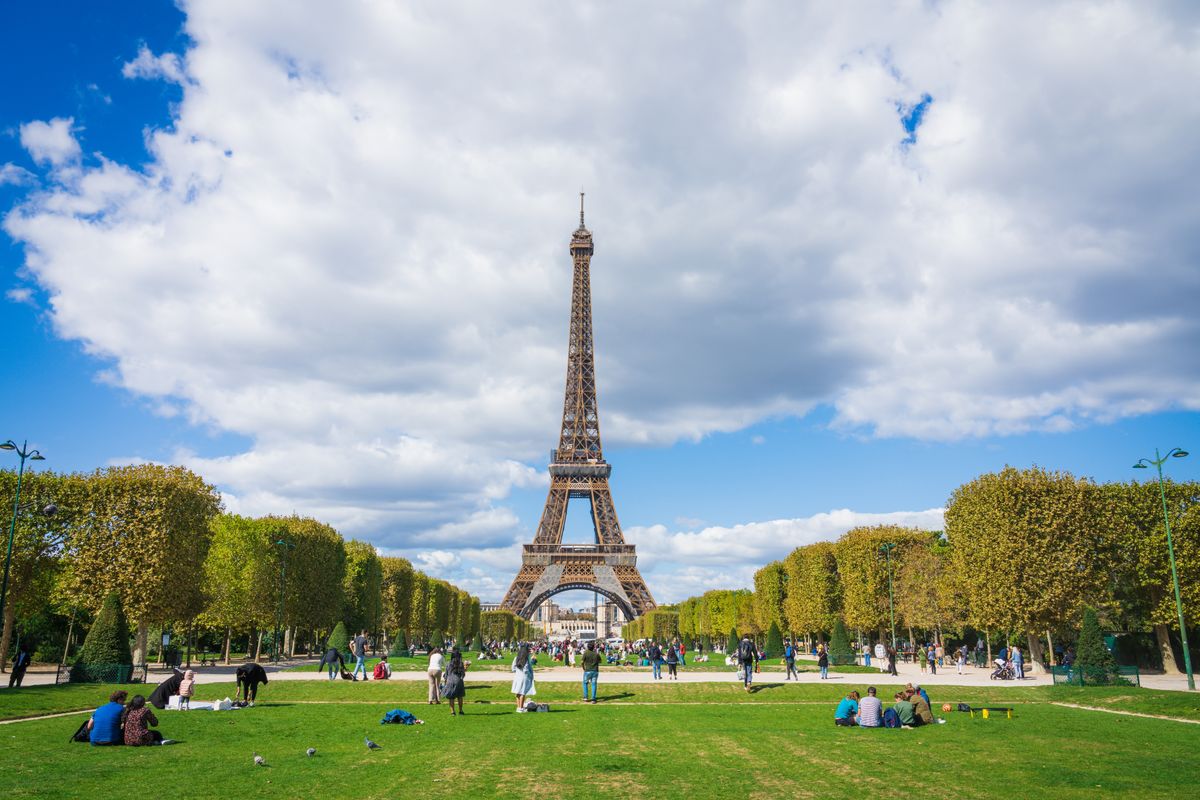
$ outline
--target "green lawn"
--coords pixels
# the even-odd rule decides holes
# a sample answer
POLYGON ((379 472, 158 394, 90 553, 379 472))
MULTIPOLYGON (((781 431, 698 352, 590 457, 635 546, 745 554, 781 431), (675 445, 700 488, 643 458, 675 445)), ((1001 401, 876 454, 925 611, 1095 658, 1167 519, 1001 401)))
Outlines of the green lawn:
MULTIPOLYGON (((850 686, 766 684, 752 694, 727 684, 601 684, 603 703, 578 705, 576 685, 541 683, 538 698, 552 704, 552 714, 513 714, 507 684, 469 685, 467 716, 451 719, 446 706, 427 707, 421 683, 276 682, 262 688, 257 708, 226 712, 160 712, 161 730, 182 743, 170 748, 94 748, 65 741, 83 716, 0 725, 0 793, 7 797, 128 797, 151 784, 170 797, 309 797, 320 787, 354 785, 354 795, 366 798, 409 796, 508 798, 587 782, 594 791, 628 797, 650 792, 657 798, 707 796, 718 790, 736 796, 848 798, 894 794, 898 787, 922 787, 940 797, 962 790, 973 797, 1089 798, 1127 793, 1138 798, 1189 797, 1200 760, 1200 726, 1060 708, 1052 700, 1200 719, 1200 703, 1195 695, 1134 689, 1082 689, 1067 687, 934 687, 933 702, 1014 704, 1016 718, 984 720, 959 713, 945 714, 948 724, 911 730, 836 729, 832 724, 833 704, 850 686), (393 707, 405 708, 428 720, 424 726, 379 726, 379 717, 393 707), (383 751, 367 752, 364 735, 384 745, 383 751), (267 758, 267 769, 252 765, 254 751, 267 758), (311 760, 303 752, 311 745, 319 751, 311 760)), ((0 715, 11 716, 97 705, 111 687, 78 685, 0 691, 0 715)), ((232 695, 233 684, 199 685, 199 699, 232 695)))

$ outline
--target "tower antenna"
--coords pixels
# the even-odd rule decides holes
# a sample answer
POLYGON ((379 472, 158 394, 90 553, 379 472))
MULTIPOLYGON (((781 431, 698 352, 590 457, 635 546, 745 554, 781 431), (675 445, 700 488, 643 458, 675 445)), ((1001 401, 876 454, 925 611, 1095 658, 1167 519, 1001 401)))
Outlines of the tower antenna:
POLYGON ((580 227, 583 228, 585 227, 584 222, 584 193, 582 190, 580 193, 580 227))

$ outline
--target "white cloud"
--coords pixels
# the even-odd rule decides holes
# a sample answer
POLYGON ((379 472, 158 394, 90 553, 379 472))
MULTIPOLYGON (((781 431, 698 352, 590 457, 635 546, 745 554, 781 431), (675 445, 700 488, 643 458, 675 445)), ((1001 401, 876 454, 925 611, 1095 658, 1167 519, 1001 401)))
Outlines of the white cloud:
POLYGON ((124 64, 122 68, 122 73, 125 78, 161 79, 180 84, 186 82, 186 75, 182 61, 178 55, 173 53, 166 53, 156 56, 144 45, 141 45, 135 59, 124 64))
MULTIPOLYGON (((73 117, 61 118, 55 117, 48 122, 40 121, 33 121, 21 125, 19 129, 20 143, 37 163, 59 166, 78 159, 81 151, 79 144, 72 131, 73 117)), ((5 174, 9 172, 6 167, 5 174)))
MULTIPOLYGON (((527 466, 550 449, 561 409, 574 187, 585 184, 596 243, 593 290, 604 437, 611 443, 672 443, 830 405, 835 425, 860 434, 945 439, 1065 428, 1169 408, 1200 409, 1198 228, 1199 96, 1178 90, 1200 80, 1198 47, 1169 5, 925 5, 900 11, 715 5, 705 9, 552 6, 533 16, 508 9, 195 0, 187 5, 187 56, 140 51, 123 72, 182 83, 173 125, 148 134, 151 162, 142 170, 111 161, 56 173, 4 225, 27 249, 27 271, 49 295, 55 330, 113 363, 113 382, 204 425, 246 436, 253 446, 223 458, 182 457, 224 488, 231 508, 314 513, 387 548, 419 553, 441 540, 469 566, 502 561, 533 524, 504 508, 510 488, 546 480, 527 466), (896 110, 928 92, 934 100, 910 148, 896 110)), ((751 530, 726 545, 742 566, 719 564, 713 535, 646 530, 696 550, 699 566, 672 579, 690 586, 744 569, 763 554, 751 530)), ((80 157, 70 118, 23 125, 21 142, 39 162, 60 166, 80 157)))
POLYGON ((9 185, 19 186, 33 183, 36 179, 33 173, 10 162, 0 165, 0 186, 9 185))
POLYGON ((6 297, 13 302, 23 304, 33 304, 33 291, 27 287, 17 287, 6 291, 6 297))

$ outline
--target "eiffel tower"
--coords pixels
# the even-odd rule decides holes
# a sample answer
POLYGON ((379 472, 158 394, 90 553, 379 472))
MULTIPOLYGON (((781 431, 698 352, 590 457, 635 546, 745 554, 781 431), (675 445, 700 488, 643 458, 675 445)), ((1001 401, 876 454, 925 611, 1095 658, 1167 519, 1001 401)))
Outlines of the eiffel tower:
POLYGON ((583 195, 581 191, 579 228, 574 231, 570 244, 574 267, 565 397, 558 449, 551 451, 550 466, 551 485, 534 541, 523 546, 522 566, 500 606, 528 619, 548 597, 569 590, 584 590, 604 595, 618 606, 627 619, 633 619, 657 607, 636 565, 635 546, 624 541, 608 481, 612 468, 603 458, 598 417, 590 288, 590 260, 594 250, 591 232, 584 225, 583 195), (570 498, 585 498, 590 500, 595 544, 575 545, 561 542, 570 498))

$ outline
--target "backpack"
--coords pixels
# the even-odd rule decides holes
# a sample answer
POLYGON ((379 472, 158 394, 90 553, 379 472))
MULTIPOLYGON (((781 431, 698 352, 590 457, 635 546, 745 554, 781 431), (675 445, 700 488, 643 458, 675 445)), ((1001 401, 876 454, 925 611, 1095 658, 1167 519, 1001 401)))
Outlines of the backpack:
POLYGON ((85 720, 74 733, 69 741, 80 743, 88 743, 90 740, 90 733, 88 729, 88 724, 89 720, 85 720))
POLYGON ((747 640, 743 640, 739 647, 739 658, 744 662, 752 661, 755 655, 753 646, 754 645, 747 640))
POLYGON ((883 727, 888 728, 901 728, 901 721, 897 712, 892 708, 888 708, 883 712, 882 719, 883 727))
POLYGON ((386 676, 385 668, 383 662, 380 662, 375 665, 373 672, 373 677, 377 680, 385 678, 386 676))

